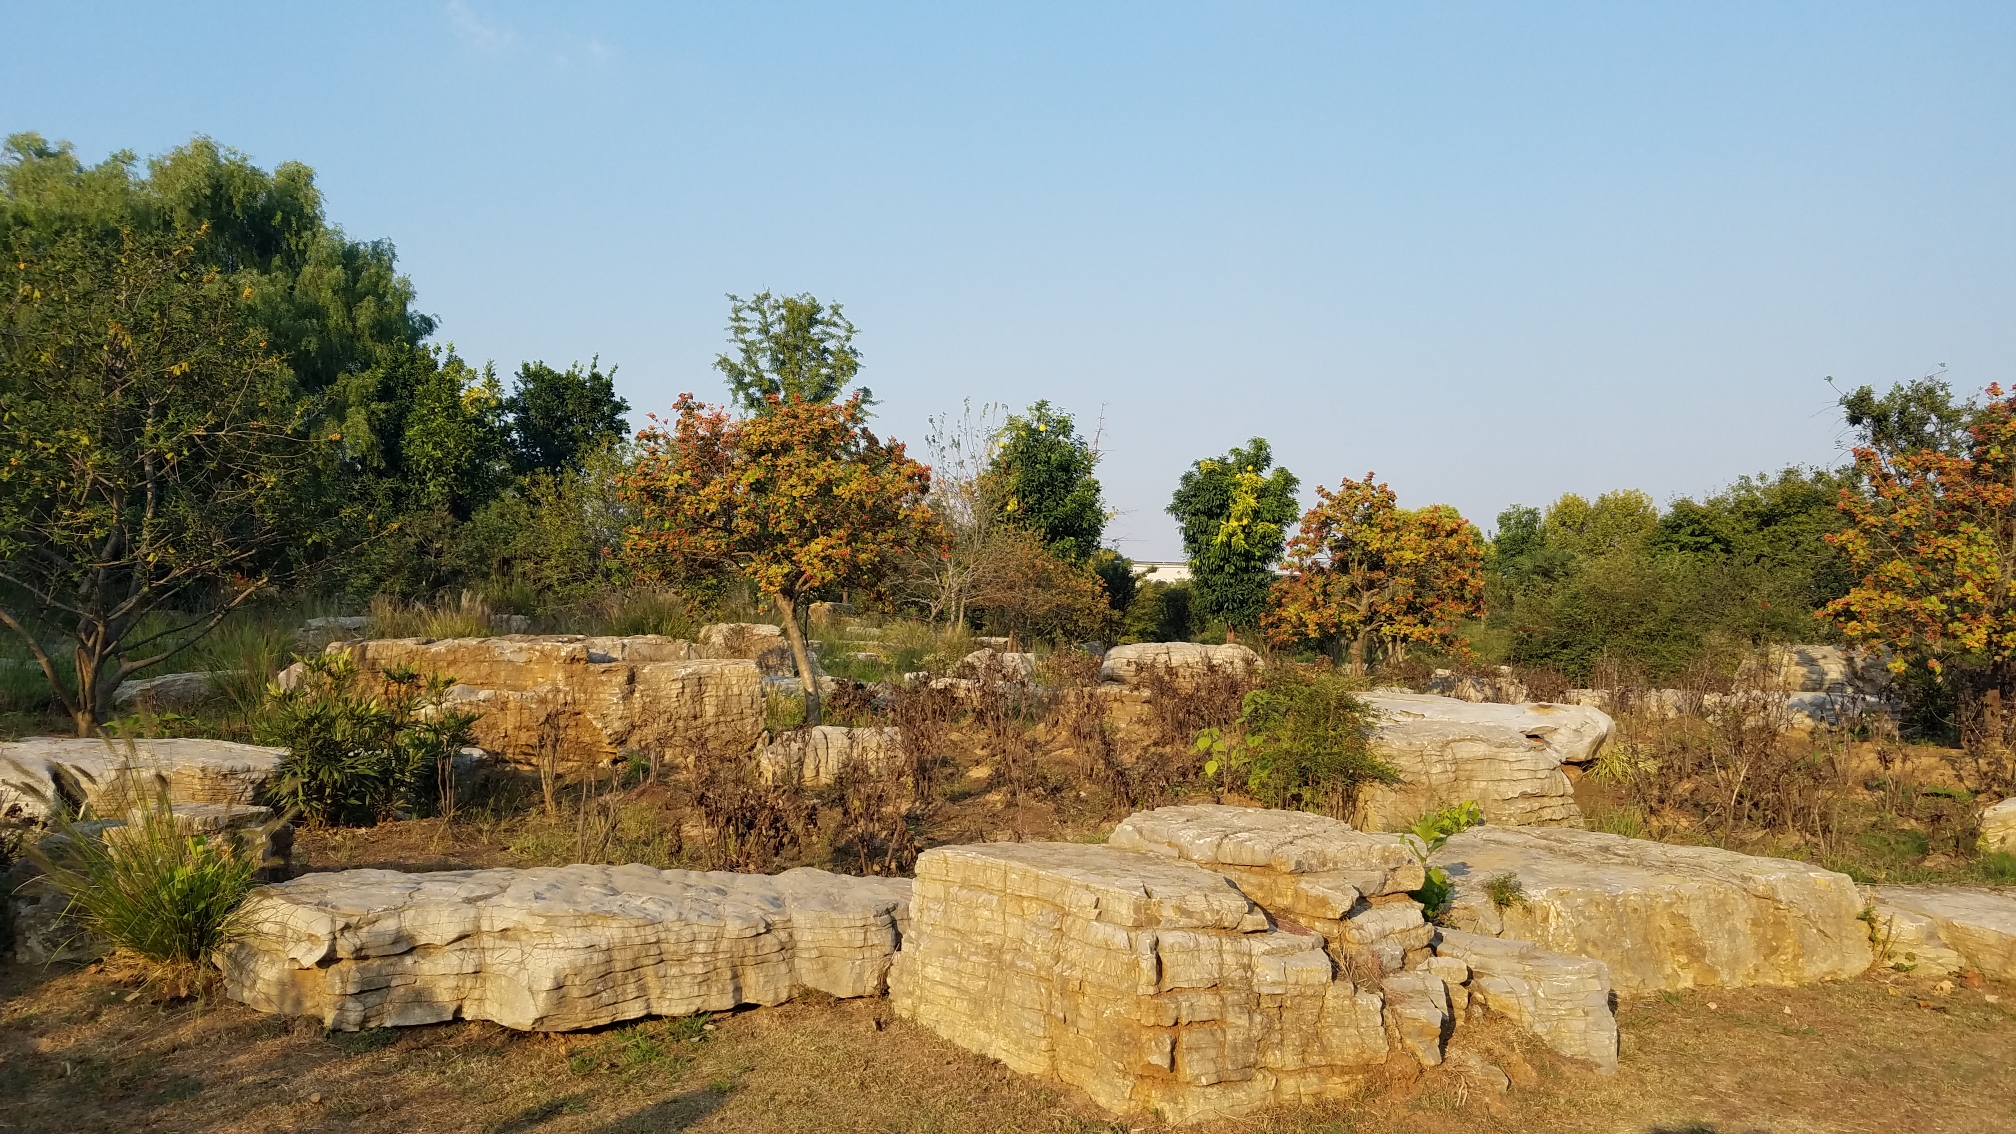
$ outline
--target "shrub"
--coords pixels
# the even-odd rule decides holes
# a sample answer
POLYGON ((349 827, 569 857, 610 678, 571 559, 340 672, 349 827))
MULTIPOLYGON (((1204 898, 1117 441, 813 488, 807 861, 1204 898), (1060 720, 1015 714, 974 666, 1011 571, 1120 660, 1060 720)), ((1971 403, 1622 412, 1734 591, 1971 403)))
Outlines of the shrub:
POLYGON ((1485 821, 1481 806, 1473 800, 1446 806, 1421 816, 1402 834, 1402 841, 1424 867, 1425 877, 1423 886, 1409 895, 1424 906, 1424 916, 1436 922, 1448 912, 1455 888, 1445 869, 1429 865, 1430 858, 1453 835, 1485 821))
POLYGON ((1325 667, 1306 667, 1280 661, 1264 671, 1260 685, 1245 696, 1236 732, 1208 728, 1198 739, 1198 751, 1207 754, 1206 775, 1240 776, 1246 789, 1270 807, 1322 811, 1340 819, 1349 813, 1363 783, 1396 783, 1399 774, 1369 753, 1372 711, 1354 695, 1351 679, 1325 667))
POLYGON ((476 714, 447 710, 444 702, 453 678, 386 670, 384 696, 371 693, 350 654, 334 653, 303 658, 304 674, 292 689, 270 688, 267 709, 258 731, 262 741, 288 748, 289 755, 280 763, 276 795, 282 804, 315 824, 367 825, 406 807, 418 815, 432 808, 444 813, 453 808, 452 759, 472 741, 476 714), (431 800, 427 789, 430 776, 435 782, 431 800))
POLYGON ((1486 880, 1483 888, 1486 895, 1496 907, 1502 910, 1516 904, 1524 906, 1527 900, 1523 884, 1515 873, 1507 871, 1496 874, 1486 880))
POLYGON ((209 983, 211 955, 245 931, 238 910, 254 884, 260 864, 258 851, 271 827, 221 833, 190 833, 174 818, 164 783, 152 793, 139 794, 125 826, 106 829, 56 812, 51 819, 56 833, 26 853, 43 874, 42 883, 69 897, 68 914, 83 932, 111 944, 118 959, 137 963, 150 985, 172 998, 193 994, 209 983))

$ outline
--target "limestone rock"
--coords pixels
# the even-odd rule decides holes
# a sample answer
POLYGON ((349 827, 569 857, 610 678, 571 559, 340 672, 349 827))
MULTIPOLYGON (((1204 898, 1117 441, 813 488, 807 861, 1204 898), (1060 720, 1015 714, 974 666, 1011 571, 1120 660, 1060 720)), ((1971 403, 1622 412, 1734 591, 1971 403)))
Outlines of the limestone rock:
POLYGON ((788 640, 780 626, 756 623, 719 623, 703 626, 695 637, 700 656, 708 658, 750 660, 757 664, 764 677, 790 677, 796 674, 795 662, 788 640))
POLYGON ((97 739, 36 737, 0 744, 0 815, 17 805, 27 817, 39 819, 47 814, 47 801, 60 797, 88 806, 97 814, 122 814, 134 790, 151 791, 163 783, 174 803, 224 803, 249 805, 272 778, 286 750, 210 739, 133 739, 114 742, 97 739))
POLYGON ((1528 687, 1517 680, 1511 666, 1498 666, 1491 676, 1459 675, 1448 669, 1435 670, 1421 692, 1474 703, 1491 702, 1509 704, 1520 704, 1528 701, 1528 687))
POLYGON ((1192 804, 1137 813, 1122 821, 1109 837, 1107 846, 1148 852, 1192 862, 1230 878, 1246 896, 1279 920, 1320 934, 1339 965, 1367 977, 1402 969, 1408 950, 1426 948, 1432 931, 1423 923, 1419 905, 1401 896, 1423 885, 1423 867, 1397 836, 1361 832, 1340 821, 1302 812, 1192 804))
POLYGON ((1170 1121, 1191 1123, 1349 1093, 1387 1056, 1380 995, 1335 978, 1319 936, 1276 929, 1225 877, 1169 856, 1105 846, 1035 843, 934 848, 918 859, 911 928, 890 981, 894 1010, 967 1049, 999 1059, 1010 1068, 1080 1086, 1101 1106, 1123 1114, 1157 1109, 1170 1121))
POLYGON ((1236 644, 1210 645, 1182 642, 1142 643, 1117 646, 1105 652, 1100 673, 1101 681, 1135 686, 1141 682, 1144 672, 1153 669, 1164 669, 1170 672, 1179 685, 1194 681, 1212 670, 1243 674, 1262 667, 1263 661, 1251 648, 1236 644))
POLYGON ((752 1004, 774 1005, 807 988, 847 998, 880 994, 906 921, 910 886, 906 880, 856 878, 801 868, 775 876, 576 865, 522 870, 497 869, 411 874, 376 869, 312 874, 255 891, 245 907, 254 933, 226 949, 220 960, 228 995, 264 1012, 313 1016, 339 1031, 482 1018, 519 1030, 570 1031, 648 1015, 675 1016, 752 1004))
POLYGON ((1853 977, 1868 967, 1872 958, 1858 894, 1850 878, 1806 863, 1750 856, 1711 847, 1677 846, 1593 832, 1553 829, 1479 827, 1452 837, 1431 860, 1447 869, 1456 888, 1450 923, 1532 942, 1542 949, 1603 960, 1619 990, 1638 991, 1706 986, 1787 985, 1853 977), (1483 882, 1502 871, 1516 874, 1525 899, 1499 910, 1483 892, 1483 882))
POLYGON ((220 679, 238 676, 244 672, 227 670, 168 674, 142 680, 122 682, 114 692, 114 707, 125 711, 168 712, 189 708, 201 703, 213 694, 220 679))
POLYGON ((481 715, 474 726, 478 746, 513 763, 537 765, 545 752, 556 751, 565 763, 603 763, 632 748, 687 757, 698 751, 747 752, 762 732, 763 711, 760 673, 752 661, 694 658, 691 643, 660 636, 610 637, 508 635, 465 639, 380 639, 334 644, 329 649, 347 651, 369 672, 397 666, 455 677, 450 700, 481 715))
POLYGON ((1760 665, 1754 662, 1743 666, 1745 676, 1761 681, 1766 688, 1794 693, 1883 695, 1889 691, 1891 680, 1882 657, 1867 650, 1848 649, 1835 645, 1795 645, 1770 647, 1760 665))
POLYGON ((1446 928, 1438 933, 1437 955, 1462 960, 1471 971, 1470 992, 1492 1010, 1541 1038, 1553 1051, 1568 1057, 1591 1062, 1607 1072, 1617 1068, 1618 1034, 1611 1004, 1612 992, 1608 967, 1601 961, 1549 952, 1527 941, 1488 937, 1446 928))
POLYGON ((1037 659, 1034 653, 997 651, 991 647, 982 647, 965 655, 958 666, 959 672, 974 680, 984 681, 1030 683, 1036 681, 1037 659))
MULTIPOLYGON (((1970 967, 1993 979, 2016 980, 2016 894, 1954 886, 1881 886, 1874 889, 1876 929, 1879 934, 1893 917, 1901 925, 1916 927, 1923 944, 1956 953, 1970 967)), ((1903 951, 1894 941, 1891 950, 1893 959, 1903 951)), ((1947 962, 1949 972, 1962 967, 1947 962)))
POLYGON ((1454 1020, 1449 996, 1442 980, 1427 972, 1409 971, 1387 975, 1381 983, 1387 1021, 1393 1027, 1402 1047, 1424 1067, 1438 1066, 1443 1060, 1443 1047, 1454 1020))
POLYGON ((1361 791, 1356 825, 1372 830, 1400 829, 1423 814, 1451 803, 1478 801, 1490 822, 1505 825, 1546 825, 1574 823, 1582 817, 1561 764, 1591 762, 1615 726, 1608 715, 1591 707, 1545 703, 1513 705, 1468 702, 1422 694, 1372 693, 1362 697, 1381 717, 1371 740, 1372 753, 1398 771, 1403 781, 1396 785, 1367 784, 1361 791))
POLYGON ((1980 847, 1985 852, 2016 853, 2016 798, 2009 798, 1987 807, 1982 814, 1980 822, 1981 832, 1980 847))
POLYGON ((835 726, 817 726, 786 731, 758 754, 758 771, 765 783, 798 783, 804 786, 821 786, 832 783, 851 761, 865 771, 878 771, 901 756, 901 733, 896 727, 850 728, 835 726))

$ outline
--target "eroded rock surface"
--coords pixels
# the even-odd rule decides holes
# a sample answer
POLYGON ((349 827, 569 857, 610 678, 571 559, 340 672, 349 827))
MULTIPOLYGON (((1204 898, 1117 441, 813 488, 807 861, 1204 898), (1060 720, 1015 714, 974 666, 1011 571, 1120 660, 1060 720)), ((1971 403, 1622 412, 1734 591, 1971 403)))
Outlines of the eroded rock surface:
POLYGON ((1609 969, 1601 960, 1546 951, 1528 941, 1497 938, 1448 929, 1440 931, 1436 947, 1438 956, 1462 961, 1470 970, 1469 996, 1543 1039, 1553 1051, 1571 1058, 1589 1061, 1606 1071, 1616 1070, 1619 1046, 1609 969))
POLYGON ((114 707, 126 711, 166 712, 189 708, 199 704, 213 695, 220 680, 241 675, 242 671, 225 670, 168 674, 146 679, 122 682, 114 692, 114 707))
POLYGON ((700 657, 728 660, 748 660, 756 663, 764 677, 791 677, 796 675, 795 661, 788 640, 780 626, 760 623, 719 623, 703 626, 696 635, 696 644, 700 657))
POLYGON ((787 731, 758 754, 758 771, 765 783, 798 783, 804 786, 822 786, 832 783, 851 762, 864 772, 878 772, 901 756, 901 731, 895 727, 851 728, 836 726, 817 726, 787 731))
POLYGON ((332 644, 329 649, 348 651, 369 671, 407 665, 423 674, 440 673, 457 679, 450 700, 482 714, 474 726, 479 746, 517 764, 536 764, 548 753, 557 752, 567 764, 611 761, 630 748, 685 758, 698 751, 745 752, 757 741, 763 722, 761 674, 753 661, 698 658, 692 643, 660 636, 509 635, 464 639, 380 639, 332 644))
POLYGON ((1100 674, 1102 682, 1132 685, 1140 683, 1146 670, 1165 670, 1180 684, 1197 680, 1213 670, 1244 673, 1257 669, 1264 663, 1249 647, 1236 644, 1210 645, 1182 642, 1144 643, 1115 646, 1104 653, 1100 674))
POLYGON ((1361 791, 1356 826, 1377 830, 1399 829, 1425 813, 1453 803, 1478 801, 1490 822, 1503 825, 1551 825, 1577 822, 1582 817, 1561 764, 1593 761, 1615 725, 1602 710, 1580 705, 1474 703, 1434 695, 1376 692, 1362 696, 1380 715, 1371 743, 1373 753, 1400 773, 1401 784, 1367 784, 1361 791))
POLYGON ((1980 823, 1981 831, 1981 849, 1991 852, 2016 853, 2016 798, 2003 800, 1988 807, 1983 811, 1980 823))
POLYGON ((803 989, 850 997, 879 995, 908 917, 908 880, 858 878, 799 868, 776 876, 577 865, 523 870, 498 869, 412 874, 375 869, 312 874, 256 891, 246 904, 253 935, 227 948, 221 960, 227 995, 265 1012, 313 1016, 339 1031, 479 1018, 526 1031, 576 1030, 648 1015, 671 1016, 782 1002, 803 989))
POLYGON ((1337 977, 1320 936, 1278 928, 1223 875, 1169 855, 1107 846, 1037 843, 934 848, 919 858, 910 932, 890 981, 895 1010, 967 1049, 999 1059, 1011 1068, 1080 1086, 1100 1105, 1123 1114, 1156 1109, 1173 1122, 1195 1122, 1350 1093, 1388 1055, 1381 996, 1337 977))
POLYGON ((173 803, 216 803, 250 805, 274 775, 285 749, 195 738, 119 740, 35 737, 0 744, 0 815, 17 804, 25 815, 38 819, 48 814, 46 801, 60 797, 104 815, 122 814, 136 789, 150 793, 163 783, 173 803))
POLYGON ((1919 952, 1919 963, 1928 971, 1942 969, 1948 973, 1970 967, 1993 979, 2016 980, 2016 894, 1955 886, 1879 886, 1873 890, 1876 933, 1883 934, 1894 925, 1898 932, 1890 941, 1890 960, 1894 962, 1908 952, 1919 952))
POLYGON ((1587 831, 1482 827, 1453 836, 1434 857, 1457 885, 1451 924, 1533 943, 1542 949, 1603 960, 1617 988, 1630 991, 1708 986, 1787 985, 1853 977, 1873 961, 1860 898, 1850 878, 1803 862, 1751 856, 1709 847, 1677 846, 1587 831), (1500 909, 1483 890, 1490 877, 1514 874, 1524 897, 1500 909))

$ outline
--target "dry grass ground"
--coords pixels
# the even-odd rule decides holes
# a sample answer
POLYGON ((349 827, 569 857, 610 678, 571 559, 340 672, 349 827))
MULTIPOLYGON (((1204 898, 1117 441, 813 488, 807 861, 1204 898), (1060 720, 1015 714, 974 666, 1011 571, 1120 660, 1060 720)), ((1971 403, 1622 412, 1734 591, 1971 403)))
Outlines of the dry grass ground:
MULTIPOLYGON (((697 1021, 658 1021, 586 1035, 526 1035, 478 1022, 328 1036, 312 1021, 267 1017, 231 1004, 165 1007, 134 1001, 102 972, 0 965, 0 1129, 27 1131, 267 1132, 271 1131, 444 1132, 896 1132, 1149 1131, 1155 1122, 1115 1123, 1070 1089, 1017 1075, 891 1016, 886 1001, 804 1001, 697 1021)), ((1612 1077, 1547 1056, 1530 1038, 1495 1025, 1466 1026, 1455 1041, 1496 1059, 1516 1080, 1508 1096, 1494 1095, 1442 1069, 1421 1074, 1401 1059, 1355 1103, 1210 1127, 1257 1132, 1611 1132, 1687 1134, 2016 1131, 2016 1079, 2007 1072, 2016 1041, 2016 988, 1963 989, 1938 997, 1925 982, 1897 977, 1897 990, 1873 980, 1802 989, 1718 990, 1648 998, 1622 1008, 1622 1069, 1612 1077)))

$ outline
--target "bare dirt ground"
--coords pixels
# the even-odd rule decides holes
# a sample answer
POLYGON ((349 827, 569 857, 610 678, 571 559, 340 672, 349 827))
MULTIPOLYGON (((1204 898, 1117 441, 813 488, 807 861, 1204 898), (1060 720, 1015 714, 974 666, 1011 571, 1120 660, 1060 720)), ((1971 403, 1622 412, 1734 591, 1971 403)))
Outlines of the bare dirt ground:
MULTIPOLYGON (((0 1129, 26 1131, 272 1132, 650 1132, 1100 1132, 1161 1130, 1152 1119, 1115 1122, 1071 1089, 1011 1073, 892 1016, 886 1001, 816 999, 687 1021, 658 1021, 569 1036, 519 1034, 482 1022, 328 1035, 313 1021, 268 1017, 229 1003, 167 1007, 128 998, 130 990, 91 968, 0 966, 0 1129)), ((1515 1079, 1509 1094, 1497 1095, 1445 1068, 1422 1073, 1399 1057, 1351 1103, 1205 1127, 1282 1134, 1457 1131, 1667 1134, 2016 1131, 2016 1077, 2008 1072, 2016 1041, 2016 988, 1992 985, 1937 995, 1928 981, 1901 976, 1798 989, 1710 990, 1650 997, 1621 1006, 1622 1068, 1610 1076, 1550 1056, 1529 1037, 1494 1024, 1463 1027, 1454 1043, 1493 1058, 1515 1079)))

